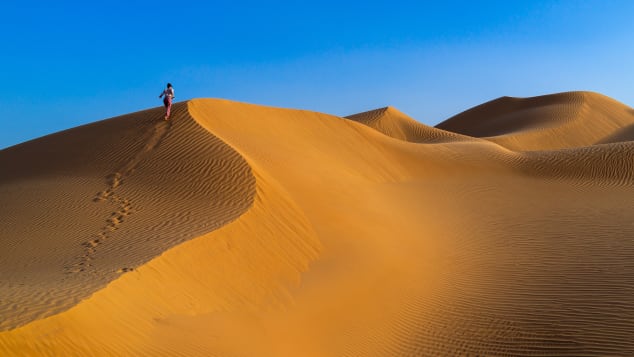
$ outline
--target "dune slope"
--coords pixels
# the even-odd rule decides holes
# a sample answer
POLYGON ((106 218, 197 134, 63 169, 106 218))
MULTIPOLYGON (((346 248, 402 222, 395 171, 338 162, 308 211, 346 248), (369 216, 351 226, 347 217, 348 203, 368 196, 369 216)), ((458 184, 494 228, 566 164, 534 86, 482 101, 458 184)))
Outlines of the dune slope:
MULTIPOLYGON (((510 355, 597 356, 634 354, 634 251, 632 213, 634 141, 597 142, 624 130, 612 120, 628 108, 604 100, 598 110, 589 100, 587 109, 607 112, 594 125, 611 129, 591 136, 580 125, 560 125, 558 114, 541 108, 537 119, 517 108, 526 126, 501 120, 496 124, 480 116, 486 140, 432 130, 421 131, 393 108, 345 118, 307 111, 281 109, 213 99, 197 99, 183 105, 181 114, 167 131, 172 135, 194 135, 182 128, 191 125, 200 136, 174 141, 196 145, 202 140, 218 140, 229 157, 244 166, 244 175, 225 174, 230 180, 213 184, 218 192, 235 188, 238 178, 253 178, 242 185, 248 194, 231 196, 245 205, 216 229, 194 231, 187 214, 155 229, 153 235, 180 224, 179 231, 198 235, 171 245, 72 306, 27 321, 0 333, 0 351, 15 355, 347 356, 510 355), (579 139, 554 140, 543 128, 558 128, 579 139), (512 142, 521 149, 493 141, 491 134, 520 138, 512 142), (544 147, 538 150, 529 149, 540 142, 544 147), (525 136, 536 131, 542 136, 525 136)), ((147 167, 187 167, 196 172, 209 172, 206 158, 218 156, 217 149, 202 153, 197 161, 175 149, 167 150, 168 134, 152 150, 164 148, 173 155, 144 157, 147 167)), ((149 191, 150 181, 134 186, 133 177, 160 180, 138 166, 114 189, 129 187, 126 197, 140 198, 149 191)), ((17 174, 4 180, 4 195, 31 176, 17 174)), ((182 175, 182 185, 198 185, 200 175, 182 175)), ((20 227, 28 226, 16 212, 5 216, 20 227)), ((179 200, 162 191, 152 192, 156 200, 179 200)), ((181 205, 191 205, 202 193, 183 197, 181 205)), ((96 176, 102 187, 110 168, 96 176)), ((171 176, 160 182, 176 191, 171 176)), ((15 200, 11 212, 29 204, 15 200)), ((3 286, 1 291, 17 294, 14 286, 3 286)), ((13 250, 34 261, 21 248, 13 250)), ((477 122, 469 121, 470 130, 477 130, 477 122)), ((216 168, 225 173, 233 165, 216 168)), ((128 236, 145 232, 140 227, 128 236)), ((55 248, 44 256, 56 256, 55 248)), ((3 241, 14 235, 3 233, 3 241)), ((55 307, 45 300, 40 305, 55 307)))

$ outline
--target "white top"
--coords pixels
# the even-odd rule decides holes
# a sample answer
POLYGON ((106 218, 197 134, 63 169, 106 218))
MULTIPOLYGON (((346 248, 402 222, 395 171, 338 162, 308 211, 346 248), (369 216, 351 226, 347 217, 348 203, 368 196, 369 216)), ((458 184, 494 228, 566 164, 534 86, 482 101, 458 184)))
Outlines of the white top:
POLYGON ((174 98, 174 91, 173 87, 171 87, 164 90, 159 97, 161 97, 165 96, 170 98, 174 98))

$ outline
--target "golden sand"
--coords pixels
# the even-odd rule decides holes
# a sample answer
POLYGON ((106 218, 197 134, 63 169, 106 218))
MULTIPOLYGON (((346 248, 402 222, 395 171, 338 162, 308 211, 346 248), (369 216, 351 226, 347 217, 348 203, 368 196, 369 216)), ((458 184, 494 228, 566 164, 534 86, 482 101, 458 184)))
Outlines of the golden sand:
POLYGON ((466 111, 432 128, 390 107, 342 118, 315 112, 266 107, 215 99, 199 99, 175 105, 172 121, 164 123, 160 107, 68 130, 0 151, 0 220, 0 355, 303 356, 559 355, 634 355, 634 186, 634 110, 597 93, 575 92, 530 98, 501 98, 466 111))

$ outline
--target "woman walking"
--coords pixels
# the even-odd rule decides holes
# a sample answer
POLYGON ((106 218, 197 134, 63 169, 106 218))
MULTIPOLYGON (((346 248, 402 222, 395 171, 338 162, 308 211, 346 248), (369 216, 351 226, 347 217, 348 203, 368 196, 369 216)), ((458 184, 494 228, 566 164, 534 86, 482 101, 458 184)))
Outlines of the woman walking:
POLYGON ((169 119, 170 115, 172 101, 174 97, 174 90, 171 84, 172 83, 167 83, 167 87, 159 96, 159 98, 164 97, 163 102, 166 109, 166 113, 164 119, 167 120, 169 119))

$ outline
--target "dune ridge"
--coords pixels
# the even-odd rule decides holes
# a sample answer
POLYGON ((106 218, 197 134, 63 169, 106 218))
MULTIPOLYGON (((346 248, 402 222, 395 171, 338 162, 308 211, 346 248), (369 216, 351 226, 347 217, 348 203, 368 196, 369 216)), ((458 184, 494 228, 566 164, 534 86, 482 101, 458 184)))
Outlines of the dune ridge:
POLYGON ((372 128, 386 135, 398 139, 418 143, 438 143, 460 141, 476 141, 478 139, 443 130, 425 125, 415 120, 393 107, 386 107, 347 116, 345 118, 359 122, 372 128))
MULTIPOLYGON (((143 156, 128 176, 121 174, 124 184, 114 187, 115 194, 137 204, 169 162, 177 172, 207 172, 212 158, 224 156, 213 150, 191 156, 168 145, 217 138, 254 179, 242 185, 253 189, 252 203, 230 222, 168 247, 67 309, 0 333, 0 351, 18 355, 79 355, 287 356, 484 355, 601 356, 634 354, 634 263, 632 212, 634 146, 632 141, 604 142, 626 137, 629 107, 595 94, 566 93, 481 106, 450 122, 454 131, 481 131, 482 137, 454 136, 446 128, 429 130, 410 123, 404 114, 388 108, 343 118, 316 112, 275 108, 216 99, 197 99, 182 104, 183 117, 174 121, 148 155, 139 146, 114 166, 102 170, 98 193, 114 185, 103 178, 143 156), (205 131, 193 140, 189 126, 205 131)), ((187 190, 170 196, 162 190, 150 191, 156 201, 162 197, 189 202, 200 195, 187 190)), ((16 173, 2 181, 3 195, 26 178, 16 173)), ((188 215, 177 215, 171 223, 194 235, 188 215)), ((234 189, 236 177, 215 185, 219 192, 234 189)), ((184 184, 199 186, 198 175, 187 175, 184 184)), ((155 226, 153 235, 172 226, 168 224, 155 226)), ((6 215, 10 222, 20 223, 18 214, 6 215)), ((228 194, 228 202, 245 196, 228 194)), ((170 175, 162 187, 172 187, 170 175)), ((18 201, 13 207, 33 207, 18 201)), ((103 250, 97 250, 94 269, 103 250)), ((66 165, 51 163, 48 170, 66 165)), ((117 209, 116 202, 100 201, 117 209)), ((116 254, 101 257, 116 261, 116 254)), ((15 291, 5 285, 0 291, 15 291)))

